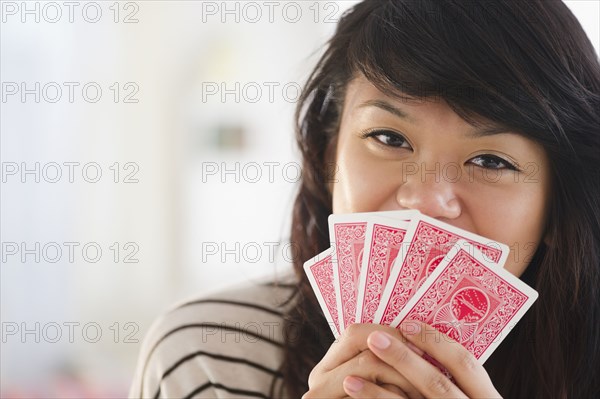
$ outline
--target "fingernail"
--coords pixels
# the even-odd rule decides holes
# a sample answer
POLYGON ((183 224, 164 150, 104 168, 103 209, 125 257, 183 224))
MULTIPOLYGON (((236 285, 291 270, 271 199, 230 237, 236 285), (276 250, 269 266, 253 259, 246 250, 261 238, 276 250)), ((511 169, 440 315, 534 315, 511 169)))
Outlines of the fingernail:
POLYGON ((371 344, 378 349, 382 350, 388 348, 391 344, 391 340, 388 334, 384 332, 380 331, 376 331, 371 334, 369 338, 371 344))
POLYGON ((363 388, 364 384, 362 380, 356 377, 350 376, 344 380, 344 387, 348 390, 352 392, 358 392, 363 388))
POLYGON ((420 356, 422 356, 424 353, 424 351, 417 347, 413 344, 409 342, 406 342, 406 345, 414 352, 420 356))

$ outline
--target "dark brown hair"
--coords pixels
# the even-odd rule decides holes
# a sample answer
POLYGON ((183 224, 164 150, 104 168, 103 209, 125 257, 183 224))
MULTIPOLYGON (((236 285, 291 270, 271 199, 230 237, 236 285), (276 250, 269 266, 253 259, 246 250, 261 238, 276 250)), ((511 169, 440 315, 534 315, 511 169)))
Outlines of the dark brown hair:
POLYGON ((292 397, 299 397, 306 391, 309 372, 328 350, 333 338, 302 269, 303 262, 329 247, 327 217, 333 210, 328 180, 335 169, 331 168, 346 86, 357 73, 361 73, 381 91, 399 98, 425 99, 435 97, 444 99, 456 113, 473 124, 481 116, 542 144, 548 154, 552 177, 552 194, 545 241, 537 250, 522 278, 539 291, 539 299, 485 365, 498 391, 505 397, 597 397, 600 392, 600 192, 600 65, 594 49, 576 18, 560 0, 495 1, 435 0, 367 0, 358 4, 343 15, 319 62, 306 83, 296 111, 298 144, 303 158, 303 176, 294 207, 291 240, 299 250, 295 253, 294 266, 300 282, 295 297, 296 305, 286 316, 287 331, 294 331, 294 339, 287 337, 282 369, 286 391, 292 397))

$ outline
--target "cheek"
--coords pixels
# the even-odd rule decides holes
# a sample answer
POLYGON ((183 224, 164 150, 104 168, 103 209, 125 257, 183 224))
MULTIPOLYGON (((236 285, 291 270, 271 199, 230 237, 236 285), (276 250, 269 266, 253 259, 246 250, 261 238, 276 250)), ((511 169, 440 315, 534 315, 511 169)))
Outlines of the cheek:
POLYGON ((394 179, 390 179, 390 175, 393 171, 386 171, 385 165, 380 165, 378 161, 370 157, 359 149, 343 143, 339 143, 337 155, 337 169, 332 187, 333 205, 333 213, 340 213, 369 212, 380 210, 382 205, 389 197, 394 190, 394 179))
POLYGON ((542 190, 521 190, 517 186, 515 190, 507 190, 490 195, 482 194, 476 197, 478 202, 471 204, 468 211, 475 226, 475 230, 481 235, 505 244, 509 246, 510 252, 504 268, 519 277, 525 270, 542 239, 545 223, 545 197, 542 190))

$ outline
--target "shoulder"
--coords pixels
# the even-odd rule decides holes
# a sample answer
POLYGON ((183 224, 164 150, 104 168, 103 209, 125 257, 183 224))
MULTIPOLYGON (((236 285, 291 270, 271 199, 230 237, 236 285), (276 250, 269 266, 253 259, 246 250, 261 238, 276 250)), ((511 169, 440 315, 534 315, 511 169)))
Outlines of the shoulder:
POLYGON ((278 386, 281 381, 279 370, 283 357, 283 315, 294 302, 295 285, 292 275, 285 275, 275 282, 271 279, 237 285, 218 293, 188 300, 178 304, 155 321, 143 342, 135 376, 130 393, 131 398, 162 397, 229 397, 234 396, 267 397, 272 384, 278 386))

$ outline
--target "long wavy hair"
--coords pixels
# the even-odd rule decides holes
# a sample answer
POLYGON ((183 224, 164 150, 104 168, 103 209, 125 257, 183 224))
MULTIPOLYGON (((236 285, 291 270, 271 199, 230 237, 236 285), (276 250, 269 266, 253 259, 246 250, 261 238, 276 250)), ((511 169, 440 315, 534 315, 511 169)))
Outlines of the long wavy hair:
POLYGON ((334 154, 346 86, 357 73, 361 73, 381 91, 399 98, 425 99, 437 97, 445 100, 458 115, 473 124, 478 117, 484 117, 541 144, 550 159, 552 193, 544 243, 539 246, 522 278, 539 291, 539 299, 485 365, 498 391, 505 397, 597 397, 600 393, 600 198, 600 68, 597 54, 576 18, 560 0, 494 1, 481 2, 458 0, 367 0, 356 5, 343 15, 321 58, 307 81, 296 110, 297 140, 303 159, 303 176, 294 205, 291 239, 297 249, 293 262, 299 282, 294 298, 296 305, 286 315, 286 331, 295 331, 286 340, 283 370, 285 392, 292 397, 300 397, 307 389, 308 374, 329 348, 333 338, 302 268, 303 262, 329 247, 327 217, 332 211, 331 178, 335 177, 334 154))

